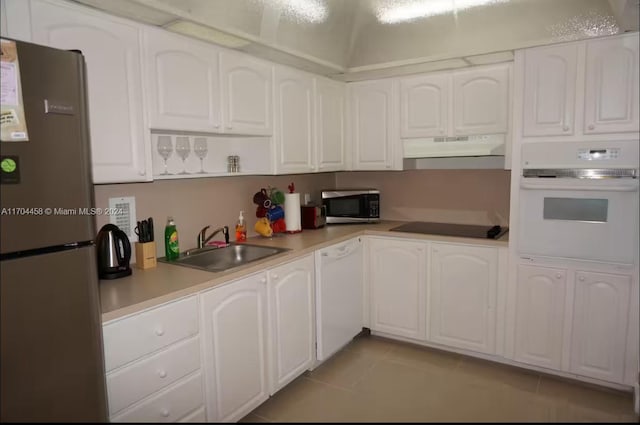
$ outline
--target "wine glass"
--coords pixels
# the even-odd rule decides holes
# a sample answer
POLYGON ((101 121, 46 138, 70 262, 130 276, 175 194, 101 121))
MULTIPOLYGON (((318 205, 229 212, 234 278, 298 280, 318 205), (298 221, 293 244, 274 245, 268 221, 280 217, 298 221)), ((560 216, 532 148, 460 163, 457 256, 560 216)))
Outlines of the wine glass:
POLYGON ((171 136, 161 135, 157 137, 157 150, 158 152, 164 160, 164 172, 159 175, 167 175, 172 174, 168 172, 167 165, 167 161, 173 151, 173 145, 171 140, 171 136))
POLYGON ((188 136, 176 136, 176 152, 181 158, 183 162, 183 171, 179 173, 180 175, 189 174, 191 173, 186 172, 186 165, 185 161, 189 154, 191 150, 190 144, 188 136))
POLYGON ((198 173, 206 173, 203 168, 203 159, 207 156, 208 150, 208 146, 206 137, 194 137, 194 152, 196 156, 200 159, 201 165, 201 169, 198 173))

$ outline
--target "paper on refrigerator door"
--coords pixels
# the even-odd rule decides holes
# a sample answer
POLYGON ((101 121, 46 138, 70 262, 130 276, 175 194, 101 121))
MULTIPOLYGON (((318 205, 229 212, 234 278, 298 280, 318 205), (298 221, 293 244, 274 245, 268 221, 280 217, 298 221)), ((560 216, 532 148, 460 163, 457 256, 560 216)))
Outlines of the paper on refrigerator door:
POLYGON ((16 43, 13 41, 1 39, 0 44, 1 49, 0 64, 1 75, 0 76, 0 141, 6 142, 15 141, 24 141, 28 140, 27 128, 23 105, 18 57, 16 43))

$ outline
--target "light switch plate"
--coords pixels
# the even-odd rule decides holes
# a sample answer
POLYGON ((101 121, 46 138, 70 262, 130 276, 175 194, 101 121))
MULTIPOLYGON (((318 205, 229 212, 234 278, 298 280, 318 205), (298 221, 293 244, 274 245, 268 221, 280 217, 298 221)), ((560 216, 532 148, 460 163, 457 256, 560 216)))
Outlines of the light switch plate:
POLYGON ((138 238, 134 231, 136 224, 136 218, 135 197, 119 197, 115 198, 109 198, 110 223, 114 224, 120 228, 129 238, 130 242, 134 242, 138 241, 138 238))

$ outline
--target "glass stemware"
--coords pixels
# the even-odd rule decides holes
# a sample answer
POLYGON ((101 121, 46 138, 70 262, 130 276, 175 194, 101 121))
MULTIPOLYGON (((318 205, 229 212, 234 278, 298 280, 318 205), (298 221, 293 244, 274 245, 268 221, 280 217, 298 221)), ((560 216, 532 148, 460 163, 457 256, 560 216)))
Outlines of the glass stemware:
POLYGON ((159 175, 167 175, 172 174, 168 172, 167 165, 167 161, 173 151, 173 145, 171 140, 171 136, 160 135, 157 139, 157 150, 160 155, 164 160, 164 172, 159 175))
POLYGON ((208 146, 206 137, 195 137, 194 140, 194 153, 200 160, 201 166, 201 170, 197 173, 206 173, 203 168, 203 159, 207 156, 208 150, 208 146))
POLYGON ((176 152, 181 158, 183 162, 183 171, 178 174, 182 175, 187 174, 191 174, 186 171, 186 165, 185 161, 189 154, 191 150, 190 144, 188 136, 176 136, 176 152))

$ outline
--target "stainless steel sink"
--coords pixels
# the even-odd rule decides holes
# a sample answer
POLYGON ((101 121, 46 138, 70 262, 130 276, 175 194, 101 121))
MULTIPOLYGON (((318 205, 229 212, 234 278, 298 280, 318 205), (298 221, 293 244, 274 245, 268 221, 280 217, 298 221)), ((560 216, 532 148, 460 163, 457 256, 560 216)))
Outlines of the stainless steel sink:
POLYGON ((182 254, 177 260, 171 261, 167 261, 164 257, 159 259, 159 261, 171 264, 175 264, 199 269, 217 272, 223 271, 240 266, 287 251, 289 250, 285 248, 277 248, 254 245, 242 243, 244 244, 232 244, 227 247, 219 248, 207 247, 200 250, 193 250, 189 251, 189 255, 182 254))

